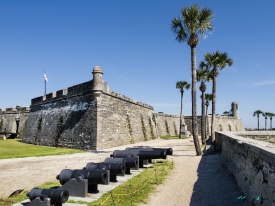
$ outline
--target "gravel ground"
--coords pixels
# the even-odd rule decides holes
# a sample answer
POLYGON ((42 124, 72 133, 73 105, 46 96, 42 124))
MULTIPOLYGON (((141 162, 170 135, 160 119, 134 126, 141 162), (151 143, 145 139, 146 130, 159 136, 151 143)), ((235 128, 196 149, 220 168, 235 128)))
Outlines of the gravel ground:
POLYGON ((246 205, 244 200, 238 200, 237 198, 242 195, 233 177, 228 171, 220 155, 196 156, 193 142, 191 139, 179 140, 168 140, 158 139, 155 140, 107 149, 96 152, 89 152, 76 154, 55 156, 22 158, 14 159, 0 160, 0 196, 8 196, 13 192, 19 189, 31 189, 48 181, 53 181, 63 168, 78 169, 82 168, 89 162, 98 162, 102 161, 107 157, 115 150, 123 149, 130 146, 172 147, 174 151, 174 155, 167 158, 174 162, 174 169, 171 174, 163 185, 158 186, 157 191, 151 195, 146 205, 157 206, 165 205, 178 206, 190 205, 194 206, 215 205, 246 205))

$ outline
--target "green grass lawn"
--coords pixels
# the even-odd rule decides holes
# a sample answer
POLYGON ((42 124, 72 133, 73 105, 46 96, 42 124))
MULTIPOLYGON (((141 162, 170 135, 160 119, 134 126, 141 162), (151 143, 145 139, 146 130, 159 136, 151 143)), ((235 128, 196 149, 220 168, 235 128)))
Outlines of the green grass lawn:
POLYGON ((30 144, 23 143, 19 140, 9 139, 5 140, 0 140, 0 159, 20 158, 20 157, 41 156, 58 155, 67 154, 71 154, 75 153, 84 152, 83 150, 79 150, 63 148, 59 148, 43 146, 30 144))
POLYGON ((183 137, 179 138, 179 136, 160 136, 161 139, 182 139, 186 139, 187 137, 182 135, 182 136, 183 137))

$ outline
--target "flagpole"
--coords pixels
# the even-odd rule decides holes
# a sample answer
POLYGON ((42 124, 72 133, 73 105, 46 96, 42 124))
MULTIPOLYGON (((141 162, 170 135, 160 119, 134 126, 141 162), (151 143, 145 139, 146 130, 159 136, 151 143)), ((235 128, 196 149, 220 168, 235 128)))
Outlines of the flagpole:
POLYGON ((44 86, 45 84, 44 88, 45 86, 44 91, 44 96, 46 96, 46 81, 48 81, 47 78, 45 70, 44 72, 44 86))

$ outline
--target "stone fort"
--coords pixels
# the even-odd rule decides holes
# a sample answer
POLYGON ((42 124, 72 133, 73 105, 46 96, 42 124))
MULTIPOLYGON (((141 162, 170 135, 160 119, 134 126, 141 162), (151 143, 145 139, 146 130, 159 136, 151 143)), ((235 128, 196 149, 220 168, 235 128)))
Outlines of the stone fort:
MULTIPOLYGON (((4 130, 15 133, 16 127, 15 119, 20 117, 20 122, 18 130, 23 142, 34 144, 90 150, 98 150, 127 144, 155 139, 161 136, 170 135, 175 136, 179 134, 179 116, 160 113, 155 113, 153 107, 112 91, 107 82, 102 81, 103 72, 100 66, 95 66, 92 73, 93 77, 91 81, 86 82, 42 96, 32 99, 30 107, 23 107, 0 109, 0 131, 4 130)), ((232 116, 217 116, 215 123, 216 131, 243 131, 244 129, 241 121, 238 116, 238 103, 232 102, 232 116)), ((192 130, 191 117, 185 116, 183 123, 191 133, 192 130)), ((209 114, 208 119, 208 131, 210 131, 211 116, 209 114)), ((198 116, 198 128, 200 128, 200 116, 198 116)))

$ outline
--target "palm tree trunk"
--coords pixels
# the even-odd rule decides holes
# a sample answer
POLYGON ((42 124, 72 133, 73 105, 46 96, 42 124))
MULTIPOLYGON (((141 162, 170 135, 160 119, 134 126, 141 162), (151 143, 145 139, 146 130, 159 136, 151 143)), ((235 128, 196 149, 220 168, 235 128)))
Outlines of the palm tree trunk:
POLYGON ((271 131, 273 129, 272 126, 272 117, 271 120, 271 131))
POLYGON ((259 130, 259 115, 257 116, 258 118, 258 132, 259 130))
POLYGON ((180 124, 179 128, 180 126, 179 131, 179 138, 181 138, 182 128, 182 113, 183 99, 183 93, 181 90, 181 103, 180 116, 180 124))
POLYGON ((191 46, 191 56, 192 74, 192 130, 194 143, 196 151, 196 153, 198 156, 202 155, 201 147, 200 146, 198 136, 197 121, 197 117, 196 100, 196 48, 195 46, 191 46))
POLYGON ((205 92, 202 92, 202 103, 201 108, 202 108, 201 123, 201 134, 202 144, 205 144, 205 120, 204 122, 205 118, 205 104, 204 106, 205 102, 205 92))
POLYGON ((207 139, 208 133, 209 124, 208 123, 208 106, 206 106, 206 110, 205 123, 206 127, 205 125, 205 141, 207 139))
POLYGON ((270 130, 273 130, 271 128, 272 128, 271 124, 272 118, 270 117, 270 130))
MULTIPOLYGON (((213 93, 212 106, 212 110, 211 125, 211 139, 213 143, 215 140, 215 128, 214 130, 215 122, 215 115, 216 99, 216 77, 214 74, 213 82, 212 95, 213 93)), ((217 69, 215 68, 214 68, 215 70, 217 69)))
POLYGON ((267 117, 265 117, 265 131, 267 127, 267 117))

